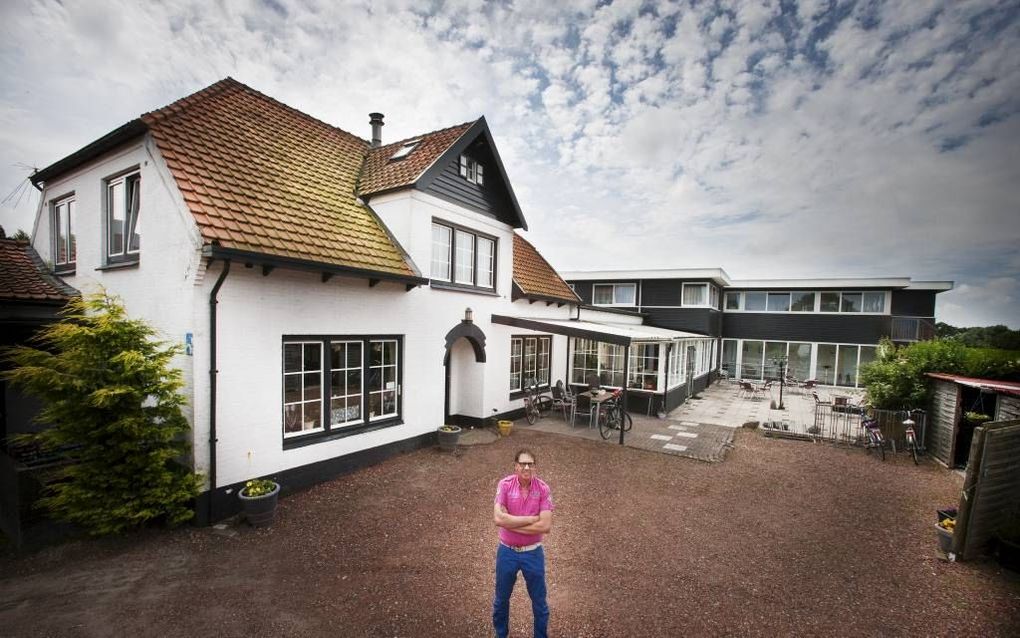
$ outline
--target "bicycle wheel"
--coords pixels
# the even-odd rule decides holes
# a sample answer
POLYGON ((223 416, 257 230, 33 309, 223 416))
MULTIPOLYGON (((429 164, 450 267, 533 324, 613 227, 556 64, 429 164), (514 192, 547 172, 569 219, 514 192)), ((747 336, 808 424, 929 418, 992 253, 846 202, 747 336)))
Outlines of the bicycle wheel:
POLYGON ((884 441, 880 433, 876 432, 872 434, 875 446, 877 447, 882 461, 886 460, 885 459, 885 450, 884 441))
POLYGON ((616 408, 611 408, 599 416, 599 432, 601 437, 605 440, 607 440, 611 437, 614 430, 618 429, 619 425, 618 424, 619 420, 616 408))
POLYGON ((633 420, 629 413, 621 410, 623 424, 625 432, 629 432, 633 425, 633 420))
POLYGON ((525 411, 527 420, 529 424, 534 425, 537 421, 540 415, 539 414, 537 407, 532 400, 526 398, 525 403, 525 411))
POLYGON ((917 465, 919 464, 918 455, 919 457, 916 440, 913 436, 908 435, 907 440, 907 444, 909 448, 914 464, 917 465))

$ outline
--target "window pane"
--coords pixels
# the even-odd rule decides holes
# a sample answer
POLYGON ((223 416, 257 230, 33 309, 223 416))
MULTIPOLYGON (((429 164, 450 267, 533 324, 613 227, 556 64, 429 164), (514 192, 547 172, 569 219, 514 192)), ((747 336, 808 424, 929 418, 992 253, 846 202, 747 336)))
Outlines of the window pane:
POLYGON ((787 370, 788 374, 798 380, 804 380, 808 379, 810 373, 811 355, 811 343, 790 343, 788 351, 788 363, 787 370))
POLYGON ((68 261, 73 264, 76 260, 75 221, 76 202, 72 200, 67 203, 68 209, 68 224, 66 230, 70 243, 68 261))
POLYGON ((67 262, 67 238, 66 234, 67 222, 67 203, 61 203, 54 208, 54 212, 52 220, 53 225, 54 245, 55 250, 54 255, 54 264, 62 264, 67 262))
POLYGON ((483 287, 489 288, 493 287, 494 256, 494 241, 485 238, 477 237, 478 259, 478 264, 477 268, 478 278, 477 285, 483 287))
POLYGON ((284 431, 287 433, 300 432, 302 429, 302 404, 286 405, 284 411, 284 431))
POLYGON ((791 310, 797 312, 814 312, 815 293, 811 292, 795 292, 791 294, 791 310))
POLYGON ((455 282, 459 283, 470 284, 474 283, 473 271, 474 259, 474 235, 459 230, 455 232, 455 282))
POLYGON ((780 359, 787 355, 787 342, 766 342, 764 356, 764 375, 766 379, 771 379, 778 380, 780 371, 780 359))
POLYGON ((836 360, 836 346, 829 344, 818 344, 817 350, 816 379, 820 385, 834 385, 833 381, 836 370, 835 368, 836 360))
POLYGON ((746 292, 744 295, 744 310, 751 311, 762 311, 766 310, 767 300, 767 295, 763 292, 746 292))
POLYGON ((636 301, 636 285, 630 284, 625 285, 617 285, 615 288, 615 294, 614 303, 619 304, 634 305, 636 301))
POLYGON ((433 224, 432 229, 432 235, 433 239, 432 248, 431 277, 437 279, 448 281, 450 280, 451 229, 442 225, 433 224))
POLYGON ((303 375, 304 393, 303 400, 315 400, 321 398, 321 374, 317 372, 315 373, 307 373, 303 375))
POLYGON ((321 346, 318 344, 304 344, 304 359, 303 370, 308 371, 316 371, 321 370, 321 346))
POLYGON ((789 311, 790 305, 790 293, 768 293, 767 298, 767 310, 775 312, 784 312, 789 311))
POLYGON ((362 386, 361 382, 362 374, 361 370, 353 370, 347 372, 346 385, 347 394, 360 396, 362 393, 362 386))
POLYGON ((613 286, 609 285, 595 285, 593 291, 593 304, 613 304, 613 286))
POLYGON ((867 292, 863 294, 863 312, 876 313, 880 313, 884 312, 885 293, 879 292, 867 292))
POLYGON ((304 414, 303 430, 318 429, 322 427, 322 418, 321 420, 322 405, 320 401, 308 402, 303 404, 304 414))
POLYGON ((820 312, 839 312, 840 295, 838 292, 822 292, 820 295, 820 312))
POLYGON ((860 346, 859 365, 858 372, 867 364, 874 362, 877 358, 877 348, 873 346, 864 346, 860 346))
POLYGON ((301 371, 302 351, 302 344, 284 344, 284 372, 297 372, 301 371))
POLYGON ((740 293, 728 292, 725 296, 725 308, 728 310, 739 310, 740 306, 740 293))
POLYGON ((682 305, 707 305, 707 284, 683 284, 683 294, 682 305))
POLYGON ((344 367, 346 348, 346 344, 342 343, 334 343, 330 345, 330 361, 331 369, 336 370, 344 367))
POLYGON ((369 366, 378 366, 383 364, 383 347, 382 342, 376 341, 372 341, 370 345, 369 366))
POLYGON ((861 293, 843 293, 842 296, 841 312, 861 312, 862 298, 861 293))
POLYGON ((836 381, 836 385, 845 386, 856 386, 856 381, 857 367, 858 347, 855 345, 840 345, 838 348, 838 371, 836 381))
POLYGON ((126 234, 129 238, 128 252, 138 252, 140 248, 140 176, 134 175, 126 179, 127 189, 127 219, 126 234))
POLYGON ((109 240, 108 251, 110 255, 119 255, 124 253, 124 243, 126 206, 124 185, 122 181, 110 185, 108 189, 108 212, 109 240))
POLYGON ((742 345, 741 362, 741 378, 757 379, 761 379, 763 370, 762 367, 762 359, 764 352, 764 343, 761 341, 755 341, 745 340, 742 345))
MULTIPOLYGON (((731 377, 737 377, 736 368, 737 344, 737 340, 723 340, 723 346, 721 367, 728 372, 731 377)), ((673 369, 672 362, 670 369, 672 375, 673 369)))
POLYGON ((347 344, 347 355, 346 368, 360 368, 362 363, 362 344, 358 342, 356 343, 351 343, 347 344))
POLYGON ((296 403, 302 401, 301 379, 300 375, 285 375, 284 382, 285 386, 284 403, 296 403))

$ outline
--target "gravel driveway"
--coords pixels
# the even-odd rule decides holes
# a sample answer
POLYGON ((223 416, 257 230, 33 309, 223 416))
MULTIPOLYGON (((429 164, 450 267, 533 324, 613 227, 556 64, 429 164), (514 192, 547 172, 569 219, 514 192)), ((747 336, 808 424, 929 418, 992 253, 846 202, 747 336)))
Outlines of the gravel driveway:
MULTIPOLYGON (((934 509, 955 502, 962 478, 930 464, 917 467, 902 457, 882 463, 860 451, 762 437, 759 432, 740 430, 725 463, 714 464, 532 431, 517 431, 508 439, 447 454, 423 449, 283 499, 274 528, 257 531, 240 525, 233 536, 221 536, 209 529, 151 530, 127 538, 74 542, 25 557, 0 557, 0 636, 214 635, 221 636, 327 635, 332 636, 488 636, 496 533, 491 521, 491 503, 497 480, 511 471, 515 448, 528 445, 537 455, 539 475, 551 484, 557 507, 547 546, 552 635, 570 637, 715 635, 1016 636, 1020 630, 1020 578, 986 562, 948 564, 935 559, 934 509)), ((512 601, 512 635, 530 637, 530 608, 521 580, 512 601)))

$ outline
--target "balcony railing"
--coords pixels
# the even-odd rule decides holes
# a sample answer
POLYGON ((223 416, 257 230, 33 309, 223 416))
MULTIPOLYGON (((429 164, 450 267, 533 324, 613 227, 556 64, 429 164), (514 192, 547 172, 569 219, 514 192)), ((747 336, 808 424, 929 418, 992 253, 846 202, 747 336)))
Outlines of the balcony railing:
POLYGON ((891 337, 892 341, 911 342, 923 341, 934 339, 936 335, 934 320, 929 318, 903 317, 892 316, 892 322, 891 337))

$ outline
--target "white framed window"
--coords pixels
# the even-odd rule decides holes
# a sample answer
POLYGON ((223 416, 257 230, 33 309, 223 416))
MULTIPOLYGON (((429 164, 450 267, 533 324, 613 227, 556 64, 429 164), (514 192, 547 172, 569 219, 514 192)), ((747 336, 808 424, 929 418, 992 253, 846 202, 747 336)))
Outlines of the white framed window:
POLYGON ((460 155, 460 176, 465 178, 466 180, 479 186, 484 186, 484 167, 476 160, 466 155, 460 155))
POLYGON ((636 284, 632 283, 625 283, 621 284, 593 284, 593 305, 636 306, 636 284))
POLYGON ((140 250, 140 175, 138 171, 107 180, 105 204, 106 210, 105 220, 107 231, 106 242, 106 258, 110 262, 137 260, 140 250))
POLYGON ((724 298, 725 304, 724 306, 725 310, 740 310, 741 297, 741 293, 737 292, 726 292, 724 298))
POLYGON ((726 292, 725 297, 725 310, 730 311, 759 312, 803 313, 809 312, 853 314, 885 314, 888 304, 886 291, 748 291, 744 292, 726 292))
POLYGON ((51 206, 51 223, 53 246, 52 254, 54 271, 66 273, 74 271, 76 263, 75 218, 76 201, 74 195, 69 195, 54 202, 51 206))
POLYGON ((399 424, 402 336, 335 336, 319 337, 285 336, 283 344, 283 436, 285 441, 313 434, 327 435, 339 433, 351 433, 381 424, 399 424))
POLYGON ((652 391, 658 391, 659 361, 659 343, 634 343, 631 347, 628 374, 628 387, 631 388, 652 391))
POLYGON ((713 285, 709 285, 710 297, 710 306, 714 309, 719 309, 719 289, 713 285))
POLYGON ((512 336, 511 341, 511 358, 510 391, 522 391, 526 385, 533 380, 539 386, 549 386, 550 380, 550 370, 551 336, 512 336))
POLYGON ((703 283, 698 283, 692 284, 684 283, 682 286, 682 306, 692 306, 703 307, 709 305, 709 284, 703 283))
POLYGON ((687 346, 685 342, 681 341, 674 341, 671 348, 669 356, 669 364, 668 387, 672 388, 677 386, 684 382, 686 378, 686 366, 685 359, 687 346))
POLYGON ((744 292, 744 310, 762 312, 766 310, 767 304, 767 293, 763 292, 744 292))
POLYGON ((570 379, 572 383, 588 385, 590 380, 597 379, 601 385, 618 388, 623 387, 625 346, 585 339, 573 338, 573 353, 570 379))
POLYGON ((815 298, 816 296, 814 292, 791 292, 791 299, 790 310, 793 312, 813 312, 815 309, 815 298))
POLYGON ((431 280, 489 290, 495 290, 497 243, 496 239, 453 225, 432 221, 432 241, 431 280))

